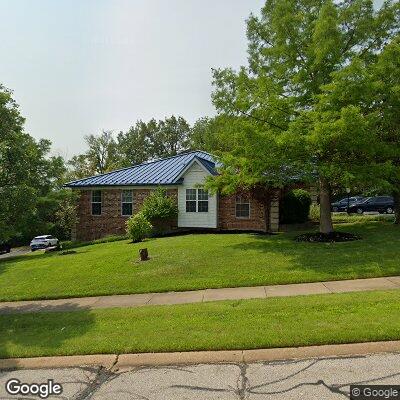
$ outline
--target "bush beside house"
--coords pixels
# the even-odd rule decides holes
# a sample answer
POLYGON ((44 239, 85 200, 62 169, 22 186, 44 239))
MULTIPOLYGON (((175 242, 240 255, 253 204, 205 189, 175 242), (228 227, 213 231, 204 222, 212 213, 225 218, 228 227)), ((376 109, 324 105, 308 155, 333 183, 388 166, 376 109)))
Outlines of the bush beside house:
POLYGON ((152 231, 153 227, 152 225, 144 215, 142 211, 130 217, 126 224, 127 226, 127 233, 132 239, 134 243, 139 242, 150 235, 152 231))
POLYGON ((175 200, 167 195, 167 191, 163 187, 159 187, 149 195, 144 201, 141 211, 146 219, 153 225, 153 233, 158 234, 167 232, 171 230, 178 215, 178 206, 175 200))

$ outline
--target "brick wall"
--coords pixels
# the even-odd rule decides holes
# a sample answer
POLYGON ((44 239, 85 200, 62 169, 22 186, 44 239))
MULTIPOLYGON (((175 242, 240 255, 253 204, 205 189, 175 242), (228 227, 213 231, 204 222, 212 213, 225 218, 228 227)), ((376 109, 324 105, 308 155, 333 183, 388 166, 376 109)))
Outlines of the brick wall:
MULTIPOLYGON (((125 224, 129 217, 121 215, 121 195, 122 189, 102 189, 102 214, 99 216, 91 216, 91 190, 81 190, 77 210, 77 224, 73 231, 74 235, 73 240, 87 241, 101 238, 110 235, 123 235, 126 231, 125 224)), ((220 195, 218 201, 218 228, 226 230, 235 230, 276 231, 279 227, 279 202, 278 197, 272 200, 269 207, 265 207, 263 203, 249 194, 250 204, 250 218, 236 218, 236 195, 224 196, 220 195)), ((150 193, 152 189, 133 189, 133 215, 140 210, 144 200, 150 193)), ((177 201, 178 193, 178 189, 168 189, 166 193, 177 201)), ((177 226, 177 221, 173 221, 174 225, 177 226)))
MULTIPOLYGON (((80 191, 80 196, 78 201, 77 214, 77 224, 74 230, 75 239, 81 241, 87 241, 96 239, 111 235, 123 235, 126 231, 126 222, 129 217, 121 215, 121 195, 122 189, 102 189, 102 215, 91 215, 91 190, 84 190, 80 191)), ((152 189, 133 189, 133 214, 137 213, 140 209, 144 200, 150 193, 152 189)), ((177 200, 177 189, 168 189, 167 194, 173 197, 177 200)))
POLYGON ((268 218, 266 221, 266 217, 269 213, 263 203, 248 194, 250 202, 250 218, 236 218, 236 195, 219 195, 218 212, 218 225, 220 229, 233 230, 245 230, 266 231, 269 229, 268 218))

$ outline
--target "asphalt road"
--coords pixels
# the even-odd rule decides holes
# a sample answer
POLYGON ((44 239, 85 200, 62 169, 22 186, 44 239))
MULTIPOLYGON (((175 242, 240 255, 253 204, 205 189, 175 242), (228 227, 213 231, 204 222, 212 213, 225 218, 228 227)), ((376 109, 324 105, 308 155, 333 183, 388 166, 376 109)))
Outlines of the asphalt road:
POLYGON ((206 364, 187 366, 147 367, 116 371, 92 367, 86 367, 66 369, 38 370, 0 371, 0 399, 14 399, 18 397, 8 395, 5 390, 6 381, 12 378, 16 378, 25 383, 40 383, 52 379, 63 386, 62 396, 49 397, 55 399, 98 399, 179 400, 200 400, 252 399, 256 400, 267 399, 291 400, 324 399, 348 399, 349 384, 400 384, 400 354, 385 354, 343 358, 316 359, 246 364, 206 364))

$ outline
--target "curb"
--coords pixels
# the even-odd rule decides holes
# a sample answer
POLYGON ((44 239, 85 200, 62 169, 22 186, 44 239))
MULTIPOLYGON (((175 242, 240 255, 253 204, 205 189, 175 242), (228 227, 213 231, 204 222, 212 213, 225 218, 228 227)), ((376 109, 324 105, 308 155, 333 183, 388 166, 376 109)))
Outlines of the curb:
POLYGON ((84 366, 96 366, 115 371, 122 371, 133 367, 175 365, 229 363, 238 363, 282 361, 286 360, 354 356, 359 356, 383 353, 395 353, 400 352, 400 340, 398 341, 373 342, 346 344, 265 349, 243 350, 177 352, 167 353, 146 353, 124 354, 119 355, 113 354, 44 357, 0 359, 0 370, 21 369, 31 369, 70 368, 84 366))

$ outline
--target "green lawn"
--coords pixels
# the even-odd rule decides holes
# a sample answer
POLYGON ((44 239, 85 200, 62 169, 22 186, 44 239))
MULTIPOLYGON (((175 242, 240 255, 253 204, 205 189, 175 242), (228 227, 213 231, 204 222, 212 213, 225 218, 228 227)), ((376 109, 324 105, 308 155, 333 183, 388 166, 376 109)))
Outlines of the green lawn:
POLYGON ((207 288, 265 285, 347 279, 400 275, 400 228, 384 222, 342 224, 337 229, 353 232, 362 236, 363 240, 353 242, 329 244, 297 243, 292 238, 300 232, 271 235, 233 234, 200 234, 152 239, 140 244, 133 244, 126 240, 77 248, 77 254, 66 255, 35 253, 0 262, 0 301, 27 299, 60 298, 65 297, 189 290, 207 288), (144 246, 149 249, 151 260, 146 262, 138 262, 138 249, 144 246))
POLYGON ((304 296, 299 297, 202 303, 181 305, 107 309, 91 311, 83 309, 66 313, 25 314, 0 316, 0 358, 17 357, 106 353, 184 351, 234 349, 269 348, 276 347, 393 340, 400 340, 400 317, 399 313, 400 291, 388 291, 304 296))

